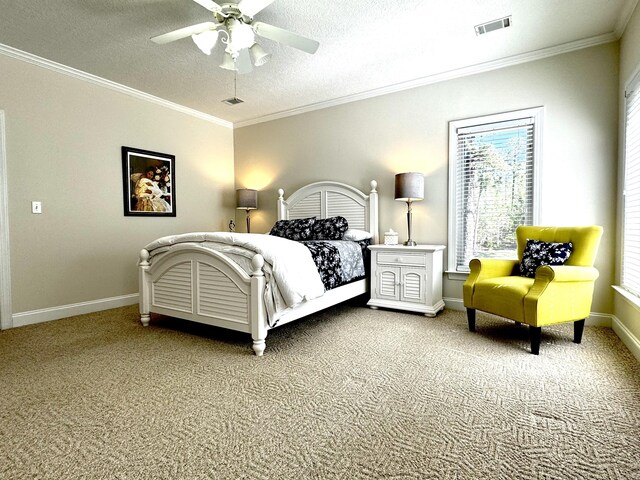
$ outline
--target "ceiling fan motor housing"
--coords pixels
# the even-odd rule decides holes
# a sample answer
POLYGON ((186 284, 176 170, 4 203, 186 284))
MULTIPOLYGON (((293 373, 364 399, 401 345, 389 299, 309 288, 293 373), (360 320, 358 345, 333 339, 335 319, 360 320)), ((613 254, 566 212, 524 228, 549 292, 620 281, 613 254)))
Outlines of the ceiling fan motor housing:
POLYGON ((248 24, 252 21, 252 17, 250 17, 244 14, 239 10, 237 5, 232 3, 226 3, 221 5, 220 11, 214 13, 214 16, 219 23, 226 24, 227 19, 235 19, 248 24))

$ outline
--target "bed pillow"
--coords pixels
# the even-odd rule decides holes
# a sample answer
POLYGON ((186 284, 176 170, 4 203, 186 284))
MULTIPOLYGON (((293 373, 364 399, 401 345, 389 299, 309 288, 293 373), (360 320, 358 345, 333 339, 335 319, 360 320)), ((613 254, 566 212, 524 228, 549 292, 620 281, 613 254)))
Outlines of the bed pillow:
POLYGON ((546 265, 550 265, 554 266, 563 265, 569 258, 573 249, 572 243, 550 243, 531 239, 527 239, 520 268, 520 275, 529 278, 535 278, 535 273, 538 267, 546 265))
POLYGON ((307 218, 290 220, 280 220, 276 222, 269 233, 271 235, 289 239, 296 241, 309 240, 313 239, 313 233, 312 228, 315 222, 315 217, 311 217, 307 218))
POLYGON ((348 229, 348 223, 345 217, 339 216, 321 219, 317 219, 312 227, 314 240, 342 240, 345 233, 348 229))
POLYGON ((359 241, 371 239, 373 236, 373 234, 367 231, 363 230, 349 228, 344 234, 343 239, 344 240, 354 241, 358 242, 359 241))

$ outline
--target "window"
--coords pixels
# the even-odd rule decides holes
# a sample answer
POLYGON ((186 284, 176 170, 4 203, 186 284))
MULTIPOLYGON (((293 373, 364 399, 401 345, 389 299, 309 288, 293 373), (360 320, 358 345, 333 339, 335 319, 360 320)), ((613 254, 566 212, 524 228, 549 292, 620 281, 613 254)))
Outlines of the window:
POLYGON ((516 246, 515 230, 518 225, 533 224, 537 221, 537 195, 538 159, 541 147, 542 106, 537 108, 450 122, 449 144, 449 273, 469 273, 469 261, 476 257, 514 257, 516 246))
POLYGON ((625 93, 626 100, 625 105, 625 131, 624 164, 623 209, 622 267, 621 272, 621 286, 634 295, 640 297, 640 74, 638 74, 628 87, 625 93))

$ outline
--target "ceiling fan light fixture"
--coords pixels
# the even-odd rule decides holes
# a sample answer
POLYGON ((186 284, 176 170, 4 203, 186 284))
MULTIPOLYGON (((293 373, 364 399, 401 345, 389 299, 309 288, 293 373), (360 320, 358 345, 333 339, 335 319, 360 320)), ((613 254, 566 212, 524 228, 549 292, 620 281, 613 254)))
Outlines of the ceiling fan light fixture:
POLYGON ((269 61, 271 57, 271 53, 266 52, 259 44, 255 43, 249 49, 254 66, 261 66, 265 64, 269 61))
POLYGON ((318 42, 282 28, 262 22, 254 21, 254 16, 270 5, 275 0, 224 0, 224 4, 217 0, 192 0, 213 14, 213 20, 188 26, 150 38, 155 43, 161 45, 191 37, 193 41, 204 54, 210 55, 218 42, 225 44, 223 58, 220 67, 238 74, 250 73, 254 66, 262 66, 270 60, 271 53, 265 52, 260 45, 256 45, 256 36, 294 48, 313 55, 319 47, 318 42))
POLYGON ((237 69, 235 62, 229 52, 225 51, 221 65, 220 63, 220 68, 221 68, 232 71, 236 71, 237 69))
POLYGON ((226 25, 229 32, 230 38, 229 46, 232 50, 237 52, 243 49, 251 47, 255 42, 255 35, 251 26, 234 19, 228 20, 226 25))
POLYGON ((201 51, 207 55, 210 55, 217 42, 219 34, 218 30, 209 30, 192 35, 192 39, 197 46, 201 51))

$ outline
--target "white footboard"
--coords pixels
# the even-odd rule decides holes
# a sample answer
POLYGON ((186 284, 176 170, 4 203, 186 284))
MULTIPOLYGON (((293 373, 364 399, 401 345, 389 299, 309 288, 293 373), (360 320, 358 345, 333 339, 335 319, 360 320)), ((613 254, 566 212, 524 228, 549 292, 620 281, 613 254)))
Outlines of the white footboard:
POLYGON ((152 312, 220 327, 250 333, 253 339, 253 349, 258 356, 263 355, 268 327, 263 299, 265 282, 263 271, 264 259, 257 253, 253 258, 251 276, 242 270, 237 264, 221 253, 205 249, 194 244, 173 246, 171 251, 150 264, 149 259, 149 252, 143 249, 140 254, 139 269, 140 307, 141 323, 147 327, 152 312))

